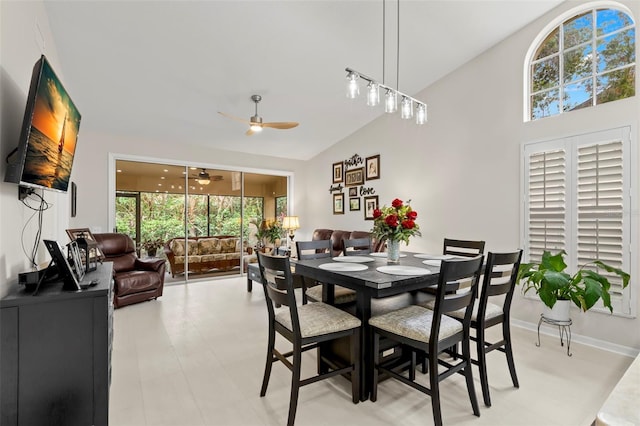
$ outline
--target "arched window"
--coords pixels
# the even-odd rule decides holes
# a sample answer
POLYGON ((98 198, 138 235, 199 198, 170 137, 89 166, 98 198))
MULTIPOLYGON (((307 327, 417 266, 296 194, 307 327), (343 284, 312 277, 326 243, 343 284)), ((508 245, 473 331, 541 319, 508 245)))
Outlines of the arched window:
POLYGON ((635 68, 636 47, 635 24, 629 13, 623 10, 623 6, 596 6, 592 3, 578 10, 574 10, 546 28, 531 47, 527 58, 528 104, 526 120, 534 120, 633 96, 635 95, 635 68))

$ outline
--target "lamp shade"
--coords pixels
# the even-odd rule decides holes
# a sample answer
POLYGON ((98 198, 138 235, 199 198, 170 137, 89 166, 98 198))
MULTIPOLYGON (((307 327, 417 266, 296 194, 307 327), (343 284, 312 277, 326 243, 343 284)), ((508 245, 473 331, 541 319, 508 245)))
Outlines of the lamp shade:
POLYGON ((291 230, 295 230, 300 228, 299 224, 299 220, 298 216, 284 216, 283 221, 282 228, 285 229, 291 230))

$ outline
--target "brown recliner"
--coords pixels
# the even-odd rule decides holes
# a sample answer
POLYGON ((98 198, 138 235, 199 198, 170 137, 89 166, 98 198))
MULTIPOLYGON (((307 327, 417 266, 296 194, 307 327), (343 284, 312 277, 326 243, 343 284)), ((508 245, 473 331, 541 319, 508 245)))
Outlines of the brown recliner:
POLYGON ((116 233, 98 233, 94 235, 100 249, 106 257, 105 261, 113 262, 114 274, 114 304, 116 308, 152 299, 156 299, 162 295, 164 283, 166 265, 164 259, 142 260, 137 257, 134 242, 128 235, 116 233))

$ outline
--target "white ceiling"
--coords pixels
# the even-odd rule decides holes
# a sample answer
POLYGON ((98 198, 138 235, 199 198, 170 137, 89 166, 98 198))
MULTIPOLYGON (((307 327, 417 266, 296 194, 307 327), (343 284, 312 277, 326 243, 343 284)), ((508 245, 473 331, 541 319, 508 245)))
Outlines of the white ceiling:
POLYGON ((400 1, 399 75, 396 79, 397 39, 397 1, 386 1, 386 38, 383 42, 383 0, 302 1, 49 1, 45 2, 62 68, 59 72, 66 88, 82 115, 82 130, 154 140, 160 143, 190 143, 243 152, 262 153, 296 159, 308 159, 356 131, 383 113, 382 107, 366 107, 364 99, 348 100, 345 95, 345 67, 350 67, 379 80, 383 77, 383 43, 385 50, 385 82, 413 96, 440 78, 481 53, 558 4, 561 0, 444 1, 426 0, 400 1), (266 129, 260 134, 245 136, 246 124, 220 116, 217 111, 248 119, 254 112, 251 94, 263 95, 258 111, 265 121, 297 121, 301 125, 291 130, 266 129))

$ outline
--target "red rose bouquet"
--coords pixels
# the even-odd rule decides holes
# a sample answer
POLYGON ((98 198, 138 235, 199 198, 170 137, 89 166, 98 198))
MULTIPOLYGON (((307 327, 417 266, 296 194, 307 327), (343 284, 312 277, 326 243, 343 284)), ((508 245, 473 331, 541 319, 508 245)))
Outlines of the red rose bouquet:
POLYGON ((410 200, 405 203, 401 200, 396 198, 392 202, 391 207, 384 206, 380 209, 375 209, 373 213, 374 221, 372 232, 378 240, 403 241, 408 244, 410 236, 420 236, 419 226, 415 221, 417 217, 417 212, 413 210, 409 204, 410 200))

